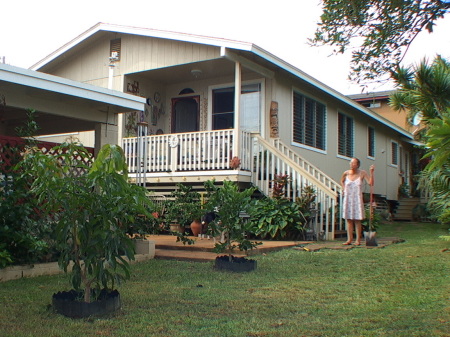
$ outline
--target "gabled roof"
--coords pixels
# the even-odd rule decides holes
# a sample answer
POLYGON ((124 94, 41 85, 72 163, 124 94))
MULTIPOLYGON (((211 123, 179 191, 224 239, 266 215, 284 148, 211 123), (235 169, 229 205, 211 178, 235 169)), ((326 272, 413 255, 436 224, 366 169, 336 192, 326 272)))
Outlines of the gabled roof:
POLYGON ((67 43, 29 68, 33 70, 38 70, 45 65, 88 38, 99 32, 104 31, 158 38, 188 42, 235 49, 247 51, 252 51, 253 44, 246 42, 191 34, 153 29, 119 25, 104 23, 100 22, 67 43))
POLYGON ((252 43, 226 39, 183 33, 152 29, 118 25, 103 23, 98 23, 57 50, 32 66, 31 69, 38 70, 78 44, 99 32, 106 31, 143 36, 175 40, 187 42, 196 43, 238 50, 256 55, 302 80, 321 90, 331 96, 343 102, 354 109, 362 113, 396 131, 406 138, 413 139, 411 134, 381 116, 375 114, 370 110, 362 106, 353 100, 314 78, 306 73, 271 53, 252 43))

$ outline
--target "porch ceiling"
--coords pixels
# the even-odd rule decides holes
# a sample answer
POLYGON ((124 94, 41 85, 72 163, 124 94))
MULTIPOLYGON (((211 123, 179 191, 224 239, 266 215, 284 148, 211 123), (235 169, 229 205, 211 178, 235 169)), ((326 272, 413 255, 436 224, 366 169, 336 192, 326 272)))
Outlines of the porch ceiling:
MULTIPOLYGON (((39 126, 38 135, 66 133, 81 131, 90 131, 95 129, 95 122, 55 115, 39 110, 33 109, 36 110, 35 120, 39 126)), ((27 119, 26 108, 19 108, 7 106, 0 108, 0 123, 5 124, 6 128, 1 133, 7 136, 16 136, 15 128, 22 127, 27 119)))
MULTIPOLYGON (((234 76, 235 64, 229 60, 224 58, 219 58, 200 62, 184 64, 168 67, 132 73, 127 75, 136 75, 143 79, 157 82, 164 84, 183 82, 189 82, 197 80, 203 80, 212 78, 234 76), (197 78, 190 72, 194 69, 201 70, 201 73, 197 78)), ((242 74, 244 75, 252 71, 242 66, 242 74)))

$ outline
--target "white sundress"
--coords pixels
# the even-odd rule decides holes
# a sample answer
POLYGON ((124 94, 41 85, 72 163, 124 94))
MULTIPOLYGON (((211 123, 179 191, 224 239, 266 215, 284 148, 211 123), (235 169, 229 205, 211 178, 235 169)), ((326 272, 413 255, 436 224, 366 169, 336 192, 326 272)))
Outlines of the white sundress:
POLYGON ((362 195, 363 184, 363 180, 359 177, 353 181, 346 177, 345 182, 344 191, 343 206, 343 210, 342 214, 344 219, 357 220, 362 220, 365 218, 364 205, 362 195))

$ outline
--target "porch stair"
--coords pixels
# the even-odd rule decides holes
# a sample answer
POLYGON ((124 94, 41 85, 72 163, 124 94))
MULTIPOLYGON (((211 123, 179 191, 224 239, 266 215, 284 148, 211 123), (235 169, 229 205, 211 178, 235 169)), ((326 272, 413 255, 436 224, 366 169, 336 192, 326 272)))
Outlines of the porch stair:
POLYGON ((394 213, 394 220, 397 221, 412 221, 413 219, 413 210, 419 203, 420 205, 420 198, 400 198, 398 201, 398 205, 394 213))

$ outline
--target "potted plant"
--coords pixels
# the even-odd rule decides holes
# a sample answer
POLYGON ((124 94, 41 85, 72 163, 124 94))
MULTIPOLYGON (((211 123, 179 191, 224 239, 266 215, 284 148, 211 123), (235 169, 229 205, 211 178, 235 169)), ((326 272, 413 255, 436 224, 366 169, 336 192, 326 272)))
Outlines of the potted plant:
POLYGON ((242 214, 248 212, 251 205, 251 197, 255 190, 255 187, 240 191, 236 183, 225 180, 220 187, 216 186, 213 181, 208 181, 204 184, 208 194, 208 202, 205 208, 209 211, 215 211, 217 217, 209 224, 213 236, 224 234, 224 241, 215 243, 215 251, 218 253, 226 252, 228 255, 218 256, 215 261, 215 268, 233 271, 250 271, 256 269, 256 260, 241 258, 233 256, 233 252, 236 248, 245 252, 254 248, 261 243, 255 242, 249 239, 248 236, 254 234, 256 229, 252 222, 242 217, 242 214))
POLYGON ((317 195, 315 189, 309 185, 302 188, 302 192, 300 196, 296 198, 295 203, 298 205, 300 214, 302 219, 303 227, 303 236, 310 240, 319 240, 319 234, 317 228, 316 228, 314 219, 317 213, 316 204, 315 200, 317 195))
POLYGON ((184 233, 185 226, 190 225, 194 236, 198 236, 201 231, 201 222, 200 220, 203 213, 201 202, 201 197, 199 193, 193 190, 191 186, 182 184, 177 184, 177 189, 171 192, 171 199, 167 205, 167 211, 166 220, 171 227, 171 231, 184 233))
POLYGON ((121 308, 120 295, 114 286, 130 276, 128 260, 134 259, 134 247, 132 239, 127 233, 129 226, 136 223, 138 215, 151 217, 149 203, 144 188, 128 183, 127 168, 122 149, 115 145, 104 145, 90 168, 86 164, 91 158, 85 148, 76 143, 65 143, 52 149, 58 156, 45 154, 36 149, 27 151, 21 164, 25 175, 34 179, 30 189, 40 203, 42 211, 53 226, 56 234, 57 248, 60 253, 58 264, 65 272, 70 274, 71 292, 63 291, 53 295, 53 305, 56 311, 70 317, 82 317, 111 312, 121 308))

